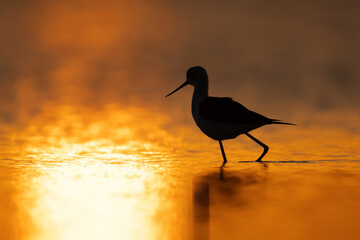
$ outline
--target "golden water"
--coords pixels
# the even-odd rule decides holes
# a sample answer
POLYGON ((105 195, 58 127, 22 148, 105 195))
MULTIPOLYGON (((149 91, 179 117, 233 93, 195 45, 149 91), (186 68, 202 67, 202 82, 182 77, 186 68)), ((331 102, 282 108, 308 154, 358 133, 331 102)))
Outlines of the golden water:
POLYGON ((153 121, 147 124, 138 124, 151 114, 141 109, 120 109, 112 105, 97 113, 83 108, 80 114, 74 106, 53 107, 17 126, 3 124, 1 141, 0 180, 0 239, 52 239, 123 239, 291 239, 360 239, 360 162, 357 150, 358 135, 334 129, 331 134, 324 131, 312 136, 308 136, 314 129, 301 127, 269 128, 274 130, 258 130, 253 133, 270 146, 270 151, 262 163, 252 162, 261 152, 261 148, 244 137, 224 142, 229 161, 226 167, 220 169, 221 157, 217 143, 203 136, 194 126, 180 127, 176 130, 165 130, 166 117, 151 113, 153 121))

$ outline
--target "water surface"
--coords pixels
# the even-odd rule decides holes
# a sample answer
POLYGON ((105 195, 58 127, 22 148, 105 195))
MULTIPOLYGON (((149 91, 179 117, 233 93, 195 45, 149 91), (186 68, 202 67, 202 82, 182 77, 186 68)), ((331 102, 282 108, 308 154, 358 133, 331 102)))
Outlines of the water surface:
POLYGON ((231 160, 226 167, 220 169, 221 157, 219 152, 219 156, 207 158, 195 154, 196 158, 176 155, 157 156, 133 155, 126 159, 119 156, 108 159, 92 157, 76 157, 64 159, 49 158, 16 160, 3 158, 0 162, 1 222, 1 239, 240 239, 263 239, 271 236, 277 239, 358 239, 360 235, 359 225, 360 209, 360 160, 313 160, 295 161, 271 160, 261 163, 231 160))
POLYGON ((117 239, 127 240, 146 239, 266 239, 270 237, 276 239, 358 239, 360 235, 360 190, 360 164, 358 148, 359 136, 343 129, 331 127, 325 129, 302 124, 297 127, 268 127, 257 130, 252 133, 271 147, 262 163, 253 162, 261 154, 262 148, 244 136, 223 143, 229 162, 225 167, 221 168, 222 159, 218 143, 206 137, 193 125, 179 124, 175 127, 169 127, 168 123, 172 121, 166 116, 139 108, 109 105, 100 110, 83 107, 57 104, 45 106, 43 111, 26 121, 1 125, 0 145, 0 238, 12 240, 117 239))

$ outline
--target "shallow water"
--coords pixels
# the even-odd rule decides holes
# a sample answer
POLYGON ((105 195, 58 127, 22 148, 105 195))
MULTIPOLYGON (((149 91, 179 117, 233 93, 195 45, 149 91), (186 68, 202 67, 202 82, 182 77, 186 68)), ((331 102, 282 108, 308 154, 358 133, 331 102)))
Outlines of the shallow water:
POLYGON ((140 109, 126 109, 111 105, 99 112, 90 109, 56 105, 48 107, 41 113, 23 123, 1 125, 0 146, 0 239, 40 240, 117 239, 127 240, 146 239, 265 239, 360 239, 360 164, 358 148, 359 136, 355 133, 334 127, 322 128, 307 126, 303 123, 298 127, 276 128, 264 128, 254 131, 253 135, 270 145, 270 150, 262 163, 253 162, 261 153, 262 149, 247 138, 242 136, 234 140, 223 142, 229 161, 225 167, 221 168, 222 159, 218 144, 204 136, 193 124, 168 127, 166 117, 140 109), (142 120, 151 119, 150 123, 142 120))
POLYGON ((177 155, 157 156, 139 156, 130 159, 100 159, 90 157, 67 159, 30 159, 24 160, 4 159, 0 160, 1 222, 1 239, 240 239, 262 239, 271 237, 278 239, 358 239, 360 235, 360 160, 313 160, 295 161, 271 160, 261 163, 231 160, 226 167, 220 168, 220 154, 217 159, 208 159, 199 157, 185 158, 177 155))

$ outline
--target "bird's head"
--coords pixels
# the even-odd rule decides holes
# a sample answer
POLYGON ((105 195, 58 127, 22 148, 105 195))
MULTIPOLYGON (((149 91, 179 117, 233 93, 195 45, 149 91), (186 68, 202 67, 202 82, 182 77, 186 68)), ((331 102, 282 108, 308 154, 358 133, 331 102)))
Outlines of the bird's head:
POLYGON ((185 86, 189 84, 189 85, 193 85, 195 88, 199 88, 198 87, 206 89, 207 92, 208 84, 208 76, 206 71, 203 67, 199 66, 197 66, 189 68, 186 74, 186 80, 182 85, 166 96, 167 97, 179 90, 185 86))
POLYGON ((199 86, 204 84, 208 82, 208 76, 206 71, 203 67, 199 66, 197 66, 189 68, 186 74, 187 78, 186 82, 194 86, 199 86))

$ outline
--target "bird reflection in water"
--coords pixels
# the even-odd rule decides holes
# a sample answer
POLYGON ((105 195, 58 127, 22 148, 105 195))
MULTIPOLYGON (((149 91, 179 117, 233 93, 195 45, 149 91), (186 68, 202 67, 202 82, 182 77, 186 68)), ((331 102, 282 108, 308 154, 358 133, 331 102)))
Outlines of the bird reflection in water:
MULTIPOLYGON (((239 208, 246 207, 248 203, 253 197, 244 194, 243 189, 249 186, 266 183, 268 164, 264 163, 259 163, 262 170, 254 172, 245 170, 240 172, 240 171, 231 170, 222 166, 219 171, 215 171, 199 177, 194 180, 193 185, 193 240, 205 240, 210 239, 210 220, 214 217, 211 213, 211 209, 218 208, 226 209, 234 207, 239 208)), ((257 195, 257 191, 252 193, 257 195)))

